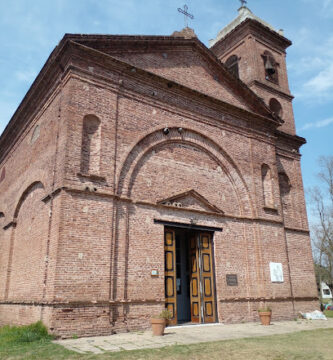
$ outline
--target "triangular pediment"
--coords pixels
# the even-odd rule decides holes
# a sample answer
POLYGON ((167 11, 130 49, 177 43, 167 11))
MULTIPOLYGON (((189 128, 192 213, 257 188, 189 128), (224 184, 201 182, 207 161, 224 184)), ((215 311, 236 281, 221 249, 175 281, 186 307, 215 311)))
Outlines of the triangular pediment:
POLYGON ((263 100, 256 95, 247 85, 237 78, 235 78, 208 48, 195 37, 167 36, 89 35, 77 35, 67 34, 65 37, 74 42, 96 50, 135 67, 157 75, 176 83, 245 110, 252 112, 274 119, 274 116, 263 100))
POLYGON ((205 197, 201 195, 197 192, 192 189, 158 201, 157 203, 161 205, 174 207, 195 210, 199 211, 212 212, 221 214, 225 213, 220 209, 208 201, 205 197))

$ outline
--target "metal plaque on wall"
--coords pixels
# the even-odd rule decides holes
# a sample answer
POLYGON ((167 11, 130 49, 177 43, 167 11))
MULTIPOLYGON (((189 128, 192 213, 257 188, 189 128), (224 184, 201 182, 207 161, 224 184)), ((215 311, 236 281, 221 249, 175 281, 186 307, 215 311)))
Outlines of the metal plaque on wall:
POLYGON ((226 277, 226 281, 228 286, 238 286, 238 282, 237 275, 235 274, 227 274, 226 277))

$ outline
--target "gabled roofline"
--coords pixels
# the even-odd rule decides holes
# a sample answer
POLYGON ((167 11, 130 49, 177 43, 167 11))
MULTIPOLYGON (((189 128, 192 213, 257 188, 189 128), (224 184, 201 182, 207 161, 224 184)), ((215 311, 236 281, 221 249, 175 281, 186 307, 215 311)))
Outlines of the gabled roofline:
POLYGON ((60 76, 63 72, 64 68, 61 62, 62 55, 66 53, 67 48, 69 47, 69 43, 67 42, 60 41, 51 53, 42 67, 42 68, 33 82, 23 98, 0 136, 0 165, 7 154, 4 150, 5 144, 11 144, 15 143, 16 139, 26 128, 27 124, 25 120, 27 117, 31 116, 39 110, 37 102, 40 97, 47 98, 52 93, 52 89, 54 89, 60 84, 60 76), (49 86, 50 79, 56 79, 52 87, 49 86), (55 63, 58 63, 58 66, 51 66, 55 63))
POLYGON ((136 68, 134 66, 116 59, 112 56, 92 48, 73 41, 75 39, 89 39, 93 38, 122 40, 125 39, 149 41, 153 40, 173 43, 177 43, 189 46, 194 46, 216 65, 220 68, 231 87, 236 83, 242 91, 252 99, 253 103, 259 106, 264 115, 257 112, 251 112, 211 97, 198 91, 179 84, 145 70, 137 68, 142 74, 146 74, 151 78, 155 78, 167 82, 171 82, 179 88, 184 89, 205 98, 210 98, 219 103, 227 105, 230 108, 236 108, 240 111, 250 114, 269 121, 275 124, 275 128, 281 124, 281 119, 274 115, 261 99, 241 81, 233 76, 209 49, 196 38, 190 39, 186 39, 181 37, 163 36, 139 36, 97 35, 79 35, 65 34, 65 35, 49 56, 36 78, 32 84, 9 122, 5 128, 0 138, 0 164, 14 144, 18 136, 25 130, 28 125, 27 119, 32 117, 40 108, 40 99, 45 99, 49 97, 54 89, 59 85, 64 74, 66 64, 71 55, 70 49, 77 48, 93 53, 97 56, 106 58, 115 63, 121 64, 127 68, 136 68))
MULTIPOLYGON (((225 66, 210 49, 209 49, 196 37, 190 38, 170 36, 153 36, 131 35, 99 35, 65 34, 64 38, 89 47, 89 44, 83 44, 85 43, 95 41, 112 41, 116 42, 121 41, 122 45, 128 42, 135 42, 136 45, 141 42, 147 45, 152 42, 157 43, 159 42, 164 45, 171 45, 188 46, 196 47, 203 57, 207 59, 215 66, 221 70, 223 74, 223 78, 227 83, 229 87, 235 91, 237 97, 237 86, 241 92, 241 96, 251 108, 253 112, 258 113, 258 109, 260 109, 259 114, 276 119, 281 125, 284 121, 274 115, 270 109, 261 98, 246 85, 243 81, 231 74, 225 66)), ((129 48, 124 46, 125 49, 129 48)))
POLYGON ((284 51, 287 48, 292 45, 292 42, 288 39, 260 22, 251 18, 247 18, 239 24, 224 36, 214 43, 210 48, 211 51, 215 53, 220 44, 224 42, 228 39, 231 38, 244 29, 248 28, 251 30, 265 31, 273 39, 277 42, 284 51))
POLYGON ((135 76, 141 75, 141 80, 145 79, 150 81, 153 80, 159 81, 160 84, 163 83, 168 87, 172 84, 173 89, 178 89, 183 92, 190 93, 194 97, 204 100, 210 99, 215 105, 221 105, 230 112, 238 115, 245 114, 252 120, 256 120, 268 123, 276 128, 284 121, 270 111, 268 112, 274 116, 271 117, 265 116, 237 106, 224 101, 178 83, 174 82, 174 81, 143 69, 114 57, 104 52, 102 52, 93 48, 85 46, 76 42, 70 42, 73 50, 88 52, 97 59, 98 57, 103 58, 103 64, 100 66, 106 66, 106 64, 112 64, 115 68, 118 67, 118 71, 121 70, 124 74, 127 70, 127 75, 133 77, 133 70, 135 69, 135 76))
POLYGON ((219 214, 224 214, 224 211, 219 208, 211 203, 203 196, 193 189, 191 189, 186 191, 161 200, 157 201, 157 204, 163 204, 163 203, 172 201, 180 199, 190 195, 195 198, 200 202, 201 202, 211 210, 214 212, 221 213, 219 214))

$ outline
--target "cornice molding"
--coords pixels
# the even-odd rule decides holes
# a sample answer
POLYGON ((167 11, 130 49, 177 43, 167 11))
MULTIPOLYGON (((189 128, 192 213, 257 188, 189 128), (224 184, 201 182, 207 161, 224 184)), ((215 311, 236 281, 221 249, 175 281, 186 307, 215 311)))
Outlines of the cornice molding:
POLYGON ((17 140, 26 129, 29 124, 42 108, 47 100, 54 93, 61 83, 65 68, 70 60, 70 44, 66 43, 61 47, 57 46, 51 54, 38 75, 21 102, 5 129, 0 138, 0 165, 10 150, 15 144, 17 140))
POLYGON ((285 49, 290 46, 292 42, 283 36, 272 30, 256 20, 249 18, 242 22, 225 36, 218 41, 210 48, 213 53, 219 56, 229 48, 246 37, 250 35, 254 36, 262 41, 276 48, 280 51, 285 53, 285 49))
MULTIPOLYGON (((63 81, 69 71, 74 68, 79 69, 81 68, 75 64, 75 57, 86 59, 84 55, 89 54, 89 62, 93 62, 99 65, 125 74, 133 79, 133 69, 135 69, 135 80, 149 82, 153 85, 157 83, 164 85, 165 88, 172 87, 172 91, 176 96, 180 94, 198 99, 208 105, 213 105, 226 110, 242 118, 268 125, 270 123, 273 129, 279 126, 279 120, 274 117, 266 105, 259 104, 267 112, 267 117, 238 107, 209 96, 198 91, 179 84, 157 75, 131 65, 126 62, 118 60, 112 56, 64 38, 64 39, 52 53, 18 108, 0 138, 0 164, 4 159, 10 150, 15 144, 17 140, 40 110, 45 102, 63 81)), ((218 63, 222 72, 227 74, 226 77, 235 82, 235 80, 213 54, 210 54, 210 58, 218 63)), ((196 39, 190 39, 189 41, 207 54, 208 49, 196 39)), ((258 102, 258 97, 243 83, 240 85, 246 90, 245 92, 253 97, 253 103, 258 102)))
POLYGON ((247 85, 251 88, 254 85, 262 88, 273 94, 277 94, 286 99, 290 101, 294 100, 294 96, 292 95, 277 89, 276 88, 263 83, 261 81, 257 80, 253 80, 247 85))
POLYGON ((302 145, 306 144, 306 139, 302 137, 295 135, 289 134, 279 130, 276 130, 275 133, 277 139, 276 144, 277 149, 279 149, 285 151, 290 151, 295 155, 299 155, 299 150, 302 145))
MULTIPOLYGON (((280 121, 274 115, 264 101, 243 82, 239 79, 234 77, 214 54, 202 43, 196 38, 188 39, 180 38, 164 37, 170 41, 171 41, 170 45, 183 48, 188 47, 192 52, 194 47, 198 51, 211 68, 213 70, 221 73, 221 79, 231 88, 235 95, 245 100, 248 106, 252 107, 251 113, 252 112, 260 116, 269 117, 277 121, 280 121)), ((162 78, 181 87, 186 88, 186 86, 171 81, 156 74, 140 68, 116 58, 109 54, 92 47, 85 45, 83 41, 79 42, 74 41, 73 43, 96 52, 103 56, 111 58, 136 69, 140 69, 140 70, 158 78, 162 78)), ((136 37, 125 37, 123 41, 124 42, 123 47, 126 43, 126 39, 129 38, 133 41, 136 37)), ((143 39, 143 44, 146 44, 147 40, 142 37, 137 38, 143 39)), ((198 93, 201 93, 193 89, 190 89, 198 93)), ((205 96, 211 98, 209 95, 203 94, 205 96)), ((114 38, 111 36, 110 41, 114 38)), ((131 41, 128 46, 130 48, 131 41)), ((166 46, 163 42, 162 46, 166 46)), ((148 51, 152 51, 150 47, 148 51)), ((136 44, 137 48, 140 45, 136 44)))

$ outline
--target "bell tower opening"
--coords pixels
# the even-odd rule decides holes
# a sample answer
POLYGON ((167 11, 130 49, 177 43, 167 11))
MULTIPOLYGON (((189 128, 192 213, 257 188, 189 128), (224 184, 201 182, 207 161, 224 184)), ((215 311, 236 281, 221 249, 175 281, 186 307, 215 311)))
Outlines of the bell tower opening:
POLYGON ((277 84, 278 84, 278 75, 277 64, 273 56, 269 51, 265 51, 262 57, 263 57, 264 62, 265 74, 265 79, 273 82, 277 84))
POLYGON ((239 15, 229 24, 220 31, 215 39, 210 41, 210 49, 231 72, 235 73, 234 69, 237 64, 237 76, 254 92, 263 99, 274 115, 284 114, 281 130, 292 135, 295 135, 295 128, 292 104, 293 97, 290 92, 289 88, 286 64, 286 49, 291 45, 291 41, 284 37, 282 30, 276 30, 269 24, 254 14, 247 6, 243 5, 238 11, 239 15), (272 111, 270 101, 273 97, 279 103, 281 108, 277 112, 276 105, 272 111), (237 63, 231 60, 237 59, 237 63))

